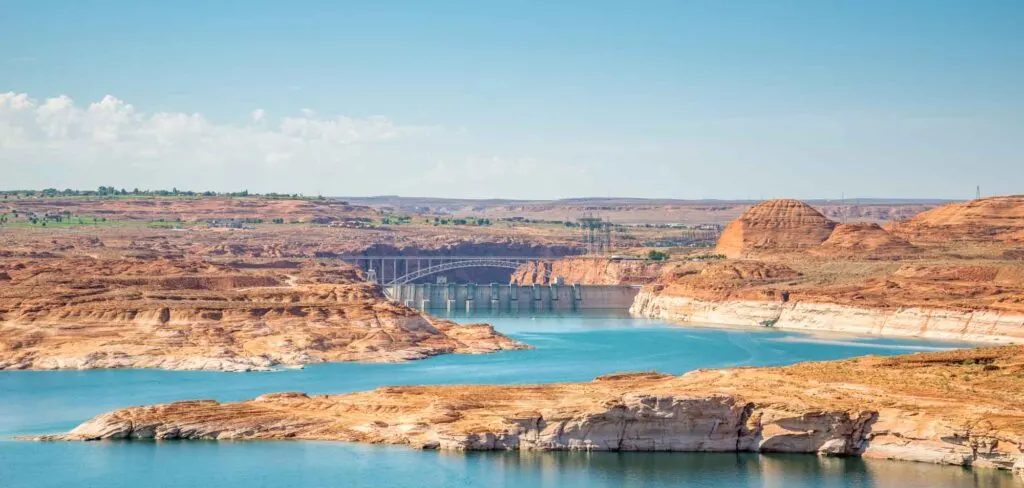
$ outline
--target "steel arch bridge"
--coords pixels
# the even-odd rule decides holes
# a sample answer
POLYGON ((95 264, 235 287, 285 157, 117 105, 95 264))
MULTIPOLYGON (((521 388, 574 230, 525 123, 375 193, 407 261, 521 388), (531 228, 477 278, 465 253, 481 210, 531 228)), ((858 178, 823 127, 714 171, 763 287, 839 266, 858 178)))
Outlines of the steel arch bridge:
MULTIPOLYGON (((522 261, 508 260, 500 258, 490 258, 486 259, 475 259, 460 261, 447 262, 421 269, 415 271, 396 278, 385 285, 399 285, 408 283, 424 277, 450 270, 479 267, 504 268, 515 270, 520 268, 523 263, 522 261)), ((545 268, 544 271, 546 277, 550 272, 545 268)))
MULTIPOLYGON (((513 270, 519 269, 523 264, 531 262, 544 262, 545 258, 514 256, 343 256, 344 260, 355 264, 370 272, 371 279, 385 286, 406 284, 425 277, 451 270, 470 268, 503 268, 513 270)), ((550 278, 550 272, 546 266, 538 266, 538 270, 543 270, 544 278, 550 278)))

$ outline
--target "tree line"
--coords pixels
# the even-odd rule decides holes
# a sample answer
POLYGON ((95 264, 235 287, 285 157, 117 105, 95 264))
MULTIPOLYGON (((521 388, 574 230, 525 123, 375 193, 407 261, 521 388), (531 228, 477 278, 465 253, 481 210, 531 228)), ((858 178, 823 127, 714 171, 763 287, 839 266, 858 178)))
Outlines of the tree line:
POLYGON ((152 190, 148 189, 143 190, 136 188, 129 190, 125 188, 117 188, 113 186, 99 186, 96 190, 64 189, 48 188, 40 190, 5 190, 0 192, 6 200, 9 196, 22 197, 80 197, 87 196, 110 197, 126 196, 173 197, 257 197, 275 199, 294 199, 305 198, 302 194, 270 193, 261 194, 257 193, 252 193, 247 190, 232 192, 225 192, 180 190, 175 187, 169 190, 163 189, 152 190))

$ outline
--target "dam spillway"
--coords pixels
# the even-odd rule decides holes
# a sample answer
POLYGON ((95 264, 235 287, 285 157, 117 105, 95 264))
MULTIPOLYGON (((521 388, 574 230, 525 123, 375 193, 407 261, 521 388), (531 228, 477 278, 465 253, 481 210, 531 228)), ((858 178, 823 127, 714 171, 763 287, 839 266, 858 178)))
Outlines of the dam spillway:
POLYGON ((625 310, 630 307, 640 290, 640 286, 622 285, 562 284, 530 285, 503 284, 422 284, 395 284, 383 286, 390 300, 421 310, 445 310, 450 311, 499 310, 503 311, 534 310, 570 311, 575 310, 625 310))

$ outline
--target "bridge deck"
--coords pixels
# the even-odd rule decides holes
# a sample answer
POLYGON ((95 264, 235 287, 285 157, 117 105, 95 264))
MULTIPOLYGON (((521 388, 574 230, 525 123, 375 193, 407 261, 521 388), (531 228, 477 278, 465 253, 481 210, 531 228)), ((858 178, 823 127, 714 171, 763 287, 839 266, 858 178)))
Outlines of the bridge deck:
POLYGON ((487 255, 468 256, 458 255, 392 255, 388 256, 382 255, 340 255, 342 256, 322 257, 318 259, 366 260, 390 260, 425 259, 464 260, 494 259, 513 260, 552 260, 568 258, 577 259, 609 259, 633 261, 642 261, 646 259, 642 257, 607 255, 577 255, 555 256, 521 256, 487 255))

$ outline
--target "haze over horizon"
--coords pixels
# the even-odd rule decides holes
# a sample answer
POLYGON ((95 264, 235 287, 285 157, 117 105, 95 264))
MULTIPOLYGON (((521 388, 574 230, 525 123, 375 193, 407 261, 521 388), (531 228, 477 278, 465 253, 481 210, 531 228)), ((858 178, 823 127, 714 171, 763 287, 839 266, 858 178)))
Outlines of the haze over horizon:
POLYGON ((740 200, 785 197, 806 199, 873 198, 972 198, 977 184, 983 195, 1024 193, 1024 55, 1024 1, 789 2, 646 2, 643 7, 616 2, 522 2, 512 5, 454 1, 369 3, 312 1, 274 2, 106 2, 28 2, 6 5, 0 19, 0 74, 0 188, 178 188, 355 196, 412 195, 458 198, 546 199, 620 196, 651 198, 740 200))

